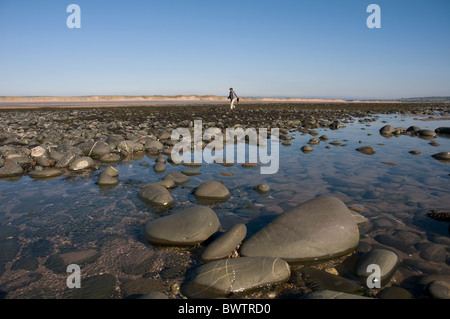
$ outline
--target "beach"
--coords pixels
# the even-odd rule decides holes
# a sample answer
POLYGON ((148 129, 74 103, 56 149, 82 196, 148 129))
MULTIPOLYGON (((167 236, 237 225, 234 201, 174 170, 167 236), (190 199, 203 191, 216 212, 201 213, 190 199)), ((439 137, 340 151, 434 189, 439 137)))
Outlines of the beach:
POLYGON ((450 203, 448 191, 450 107, 448 103, 424 103, 266 100, 262 101, 243 100, 233 111, 226 100, 193 100, 119 100, 109 101, 12 99, 0 102, 0 204, 4 212, 0 217, 1 236, 0 289, 6 298, 166 298, 173 299, 218 297, 252 299, 337 297, 336 293, 368 298, 426 298, 439 296, 450 280, 449 231, 447 216, 450 203), (248 136, 215 150, 213 161, 174 163, 171 151, 183 140, 171 138, 175 129, 183 128, 193 136, 184 153, 205 152, 215 139, 195 136, 196 123, 200 123, 202 135, 210 128, 225 133, 226 129, 265 129, 270 133, 266 140, 252 141, 248 136), (267 148, 278 151, 279 167, 275 174, 261 175, 261 163, 219 161, 220 150, 230 147, 237 150, 241 142, 249 154, 267 148), (66 284, 68 264, 81 265, 81 289, 69 289, 66 284), (380 287, 368 287, 367 264, 379 264, 382 272, 380 287))

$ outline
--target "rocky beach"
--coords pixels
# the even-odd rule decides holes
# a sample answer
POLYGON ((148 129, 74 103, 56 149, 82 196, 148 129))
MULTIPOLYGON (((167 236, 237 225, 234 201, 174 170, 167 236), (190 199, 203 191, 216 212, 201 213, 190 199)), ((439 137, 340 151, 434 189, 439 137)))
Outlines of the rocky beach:
MULTIPOLYGON (((4 298, 167 298, 171 299, 224 297, 257 299, 266 298, 376 298, 397 299, 450 298, 450 194, 450 105, 446 103, 297 103, 289 102, 241 103, 234 111, 222 103, 63 107, 42 106, 30 108, 1 105, 0 111, 0 295, 4 298), (170 137, 177 127, 193 131, 196 120, 202 120, 202 129, 253 128, 279 129, 280 167, 276 174, 260 175, 257 163, 174 163, 170 152, 179 141, 170 137), (83 289, 67 289, 66 269, 69 264, 81 265, 83 289), (380 287, 368 287, 368 265, 380 266, 380 287)), ((264 142, 246 147, 266 147, 264 142)), ((201 146, 205 148, 210 140, 203 140, 201 146)))

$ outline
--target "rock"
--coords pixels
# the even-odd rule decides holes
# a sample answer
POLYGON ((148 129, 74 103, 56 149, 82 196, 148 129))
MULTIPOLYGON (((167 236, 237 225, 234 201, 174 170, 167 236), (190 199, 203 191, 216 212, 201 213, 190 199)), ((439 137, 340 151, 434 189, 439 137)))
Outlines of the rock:
POLYGON ((450 135, 450 127, 440 127, 436 129, 435 128, 435 132, 439 135, 450 135))
POLYGON ((201 172, 197 170, 184 170, 183 169, 182 174, 189 176, 193 176, 201 174, 201 172))
POLYGON ((391 135, 395 130, 395 128, 390 125, 386 125, 382 127, 379 131, 381 135, 391 135))
POLYGON ((375 154, 375 149, 371 146, 363 146, 356 149, 356 150, 362 153, 367 155, 371 155, 375 154))
POLYGON ((379 299, 414 299, 413 295, 407 290, 403 288, 399 287, 391 286, 380 291, 376 296, 379 299))
POLYGON ((358 295, 341 292, 337 291, 325 290, 319 290, 307 294, 302 297, 302 299, 373 299, 371 298, 358 295))
POLYGON ((163 186, 168 189, 172 189, 176 187, 176 185, 174 181, 172 180, 163 180, 161 181, 160 181, 153 183, 142 186, 141 188, 145 188, 151 185, 159 185, 163 186))
POLYGON ((143 144, 129 140, 125 140, 120 142, 119 142, 116 148, 121 152, 126 155, 131 154, 137 152, 144 151, 145 149, 143 144))
POLYGON ((18 164, 17 163, 10 160, 6 160, 4 163, 3 167, 0 168, 0 178, 8 177, 12 177, 17 176, 23 174, 23 168, 18 164))
POLYGON ((35 158, 37 165, 41 166, 42 167, 48 167, 52 166, 52 164, 49 159, 45 156, 42 156, 35 158))
POLYGON ((172 180, 178 185, 180 185, 188 182, 190 179, 189 177, 179 172, 175 171, 173 171, 164 176, 163 180, 172 180))
POLYGON ((355 211, 351 209, 349 209, 349 210, 358 226, 365 224, 368 222, 368 219, 362 215, 355 211))
POLYGON ((77 158, 78 158, 79 154, 77 151, 69 151, 65 153, 64 153, 62 157, 58 160, 55 166, 57 168, 65 168, 69 167, 72 162, 77 158))
POLYGON ((341 143, 341 142, 336 140, 329 143, 330 144, 335 146, 339 146, 341 143))
POLYGON ((154 171, 158 173, 163 172, 166 170, 166 164, 162 162, 156 162, 153 167, 154 171))
POLYGON ((241 166, 245 168, 250 168, 257 167, 260 165, 257 163, 243 163, 241 166))
POLYGON ((417 155, 421 154, 421 152, 417 150, 412 150, 407 153, 409 153, 413 155, 417 155))
POLYGON ((422 129, 424 130, 419 130, 414 133, 419 136, 424 136, 435 137, 436 135, 435 131, 427 129, 422 129))
POLYGON ((416 252, 416 249, 410 244, 406 243, 402 240, 392 235, 388 234, 381 234, 376 236, 375 235, 375 240, 384 245, 391 247, 393 247, 408 254, 412 254, 416 252))
POLYGON ((138 299, 170 299, 164 293, 157 291, 152 291, 148 293, 139 297, 138 299))
POLYGON ((264 194, 270 191, 270 186, 264 183, 261 184, 255 185, 253 189, 259 193, 262 194, 264 194))
POLYGON ((318 145, 320 143, 320 139, 318 138, 311 138, 308 142, 308 144, 313 145, 318 145))
POLYGON ((420 127, 416 126, 411 126, 407 128, 406 132, 410 132, 415 134, 417 131, 420 131, 420 127))
POLYGON ((145 144, 145 149, 151 153, 156 153, 162 151, 163 147, 164 147, 162 143, 158 141, 154 140, 147 140, 145 144))
POLYGON ((54 168, 49 168, 51 169, 39 170, 34 170, 29 172, 30 177, 34 179, 43 179, 57 177, 61 175, 62 175, 62 171, 58 169, 54 168))
POLYGON ((308 153, 314 150, 313 149, 312 147, 308 145, 304 145, 301 149, 302 152, 304 153, 308 153))
POLYGON ((69 166, 69 170, 74 171, 81 170, 85 169, 90 168, 94 165, 94 162, 91 157, 85 156, 78 158, 72 162, 69 166))
POLYGON ((97 141, 95 142, 91 142, 83 143, 77 146, 82 150, 82 151, 85 156, 94 157, 100 157, 110 153, 111 149, 110 145, 103 141, 97 141))
POLYGON ((202 261, 209 261, 227 258, 236 248, 244 239, 247 233, 247 227, 243 224, 236 224, 206 247, 201 256, 202 261))
POLYGON ((450 281, 440 280, 432 280, 426 287, 426 291, 429 296, 434 299, 450 299, 450 281))
POLYGON ((290 277, 290 268, 288 264, 280 258, 260 257, 243 257, 239 258, 224 259, 207 263, 196 270, 193 276, 193 280, 183 287, 183 294, 191 298, 200 298, 223 297, 233 293, 242 293, 249 290, 285 281, 290 277))
POLYGON ((116 283, 116 279, 113 275, 109 274, 103 274, 101 275, 97 275, 90 277, 82 278, 81 283, 81 288, 77 289, 67 289, 64 294, 63 298, 67 299, 111 299, 115 289, 116 283))
POLYGON ((104 155, 99 158, 99 161, 105 163, 113 163, 121 161, 121 157, 120 154, 114 153, 109 153, 104 155))
POLYGON ((322 141, 327 141, 329 139, 327 135, 322 135, 318 138, 322 141))
POLYGON ((118 171, 115 167, 109 166, 100 173, 97 183, 100 186, 109 186, 116 185, 118 182, 118 171))
POLYGON ((330 290, 343 292, 350 293, 355 292, 362 289, 362 287, 354 281, 338 276, 339 275, 329 273, 325 271, 312 268, 306 268, 301 271, 301 277, 306 283, 306 285, 314 290, 330 290))
POLYGON ((167 163, 166 162, 166 158, 161 154, 156 158, 155 162, 167 163))
POLYGON ((367 278, 373 273, 373 269, 368 272, 368 266, 373 264, 380 266, 381 286, 384 286, 395 272, 399 261, 397 254, 392 251, 387 250, 383 249, 374 249, 369 252, 364 254, 358 262, 355 268, 355 274, 360 278, 362 283, 366 284, 367 278))
POLYGON ((139 190, 138 195, 143 201, 147 203, 152 205, 163 206, 169 206, 173 204, 173 199, 169 191, 163 186, 154 184, 139 190))
POLYGON ((431 218, 439 221, 450 222, 450 211, 438 210, 431 210, 427 211, 426 215, 431 218))
MULTIPOLYGON (((219 229, 220 225, 219 219, 213 210, 206 206, 200 206, 196 205, 173 213, 167 216, 154 219, 146 223, 144 231, 145 237, 151 244, 164 245, 195 245, 206 240, 219 229)), ((167 191, 164 187, 160 187, 167 191)), ((142 189, 145 190, 150 187, 142 189)))
POLYGON ((207 181, 200 185, 196 190, 194 194, 196 197, 201 199, 222 200, 227 199, 230 195, 230 194, 228 190, 221 182, 215 181, 207 181))
POLYGON ((442 152, 434 154, 433 153, 432 157, 438 160, 440 160, 449 161, 450 159, 450 152, 442 152))
POLYGON ((42 147, 41 146, 37 146, 33 148, 32 148, 30 153, 31 157, 35 158, 40 157, 46 154, 46 150, 42 147))
POLYGON ((448 253, 446 249, 446 246, 437 244, 425 243, 417 243, 415 246, 419 252, 420 257, 428 261, 440 262, 445 263, 447 256, 448 253))
POLYGON ((327 196, 313 199, 306 202, 281 214, 268 225, 244 242, 240 250, 242 256, 262 256, 279 257, 289 262, 294 262, 332 258, 346 253, 357 247, 359 240, 359 230, 354 218, 343 202, 334 197, 327 196))

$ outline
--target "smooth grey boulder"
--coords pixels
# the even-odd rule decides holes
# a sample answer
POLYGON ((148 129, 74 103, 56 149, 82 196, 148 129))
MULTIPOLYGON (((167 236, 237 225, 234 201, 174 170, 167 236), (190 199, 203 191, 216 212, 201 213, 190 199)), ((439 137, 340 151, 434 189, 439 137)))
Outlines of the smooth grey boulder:
POLYGON ((320 290, 309 293, 302 297, 302 299, 375 299, 358 295, 341 292, 337 291, 327 290, 320 290))
POLYGON ((155 152, 157 152, 162 151, 163 147, 163 145, 161 142, 154 140, 147 140, 145 144, 145 149, 148 150, 155 152))
POLYGON ((0 177, 12 177, 17 176, 23 174, 23 168, 17 163, 13 161, 9 160, 6 160, 5 159, 4 164, 0 169, 0 177))
POLYGON ((261 194, 264 194, 270 191, 270 186, 264 183, 260 183, 262 184, 259 184, 255 186, 254 185, 254 190, 261 194))
POLYGON ((162 162, 156 162, 153 166, 154 171, 157 172, 164 172, 166 169, 166 164, 162 162))
POLYGON ((238 258, 224 259, 210 262, 196 269, 192 281, 182 288, 183 294, 191 298, 201 298, 224 297, 231 293, 242 293, 252 289, 282 282, 289 279, 291 273, 289 265, 283 260, 279 258, 263 257, 242 257, 238 258))
MULTIPOLYGON (((151 244, 185 246, 195 245, 204 241, 217 231, 220 226, 220 222, 215 212, 207 206, 201 206, 197 205, 173 213, 169 215, 148 221, 144 228, 145 237, 151 244)), ((163 186, 155 185, 163 189, 168 192, 163 186)), ((141 190, 146 190, 154 186, 150 186, 141 190)))
POLYGON ((75 151, 69 151, 65 153, 63 153, 63 155, 57 162, 55 166, 57 168, 65 168, 69 167, 72 162, 77 158, 80 156, 79 152, 75 151))
POLYGON ((437 134, 450 135, 450 127, 440 127, 436 129, 435 130, 435 131, 437 134))
POLYGON ((109 186, 116 185, 118 182, 118 171, 115 167, 110 166, 106 168, 99 174, 98 182, 97 180, 97 185, 102 186, 109 186))
POLYGON ((121 157, 120 154, 114 153, 107 153, 99 158, 99 162, 100 161, 104 163, 113 163, 121 161, 121 157))
POLYGON ((268 225, 244 242, 240 250, 241 256, 262 256, 279 257, 289 262, 297 262, 332 258, 346 253, 356 248, 359 242, 359 231, 355 219, 345 204, 337 198, 329 196, 325 196, 310 200, 281 214, 268 225))
POLYGON ((247 227, 243 224, 236 224, 206 247, 201 256, 202 261, 209 261, 227 258, 236 248, 244 239, 247 233, 247 227))
POLYGON ((448 280, 434 280, 429 283, 428 284, 425 288, 426 291, 429 296, 434 299, 450 299, 450 281, 448 280))
POLYGON ((376 265, 380 267, 380 274, 381 286, 384 286, 388 281, 396 270, 398 265, 399 261, 397 254, 392 251, 383 249, 374 249, 369 252, 364 254, 358 262, 355 267, 355 273, 357 277, 359 277, 364 284, 367 284, 366 279, 374 273, 372 269, 368 269, 370 265, 376 265))
POLYGON ((83 156, 76 159, 69 165, 69 170, 73 171, 87 169, 87 168, 91 168, 94 164, 94 163, 93 159, 87 156, 83 156))
POLYGON ((436 136, 436 132, 432 130, 426 129, 421 129, 423 130, 419 130, 415 132, 416 135, 423 136, 435 137, 436 136))
POLYGON ((167 206, 172 205, 174 201, 169 191, 164 186, 153 184, 139 190, 138 195, 143 201, 147 203, 152 205, 163 206, 167 206))
POLYGON ((172 189, 176 187, 176 185, 174 181, 172 180, 162 180, 157 182, 149 184, 148 184, 141 186, 141 190, 143 188, 145 188, 151 185, 160 185, 168 189, 172 189))
POLYGON ((163 180, 172 180, 178 185, 180 185, 186 183, 190 180, 190 177, 187 176, 179 172, 175 171, 173 171, 164 176, 163 180))
POLYGON ((57 177, 61 175, 62 175, 62 171, 58 169, 54 168, 49 168, 51 169, 39 170, 34 170, 29 172, 30 177, 34 179, 41 179, 57 177))
POLYGON ((227 199, 230 195, 230 194, 228 190, 221 182, 215 181, 207 181, 200 185, 196 190, 194 194, 197 197, 203 199, 213 199, 220 200, 227 199))

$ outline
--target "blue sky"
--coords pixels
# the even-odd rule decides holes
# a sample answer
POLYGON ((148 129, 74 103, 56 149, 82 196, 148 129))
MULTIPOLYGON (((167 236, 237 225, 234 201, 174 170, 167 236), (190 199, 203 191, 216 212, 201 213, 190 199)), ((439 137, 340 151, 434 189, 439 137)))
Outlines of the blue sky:
POLYGON ((288 0, 269 1, 261 0, 190 0, 105 1, 101 0, 0 0, 0 96, 70 95, 141 95, 208 94, 225 95, 232 85, 241 96, 274 96, 360 98, 388 98, 450 95, 450 0, 339 0, 318 0, 314 1, 288 0), (368 29, 366 8, 371 2, 381 6, 381 29, 368 29), (68 29, 66 7, 73 2, 81 7, 81 29, 68 29))

